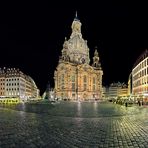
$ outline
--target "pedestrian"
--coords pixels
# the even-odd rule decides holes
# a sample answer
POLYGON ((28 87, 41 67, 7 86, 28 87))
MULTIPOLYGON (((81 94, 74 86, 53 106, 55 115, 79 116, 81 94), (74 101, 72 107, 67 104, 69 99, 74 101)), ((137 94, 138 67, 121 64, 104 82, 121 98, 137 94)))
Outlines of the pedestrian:
POLYGON ((141 106, 141 104, 139 100, 138 101, 138 105, 141 106))
POLYGON ((127 101, 125 104, 126 108, 127 106, 127 101))

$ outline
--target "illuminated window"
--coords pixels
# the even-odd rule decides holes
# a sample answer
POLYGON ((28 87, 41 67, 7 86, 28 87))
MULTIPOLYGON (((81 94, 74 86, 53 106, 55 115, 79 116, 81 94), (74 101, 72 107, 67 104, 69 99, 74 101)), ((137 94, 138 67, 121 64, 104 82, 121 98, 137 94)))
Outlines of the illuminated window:
POLYGON ((64 74, 62 74, 61 77, 61 82, 64 82, 64 74))
POLYGON ((72 76, 72 82, 75 82, 75 76, 72 76))
POLYGON ((72 83, 72 91, 75 91, 75 83, 72 83))
POLYGON ((62 74, 61 77, 61 88, 63 91, 64 88, 64 84, 65 86, 64 81, 64 74, 62 74))
POLYGON ((93 77, 93 84, 97 83, 95 81, 95 77, 93 77))
POLYGON ((63 84, 61 87, 62 91, 64 88, 63 84))
POLYGON ((87 79, 85 74, 83 81, 84 79, 84 82, 87 82, 87 79))
POLYGON ((86 75, 84 75, 83 82, 84 90, 88 89, 87 88, 87 80, 86 75))
POLYGON ((94 84, 93 86, 93 90, 94 92, 96 88, 94 84))
POLYGON ((88 89, 87 88, 87 86, 85 82, 84 84, 84 90, 88 89))

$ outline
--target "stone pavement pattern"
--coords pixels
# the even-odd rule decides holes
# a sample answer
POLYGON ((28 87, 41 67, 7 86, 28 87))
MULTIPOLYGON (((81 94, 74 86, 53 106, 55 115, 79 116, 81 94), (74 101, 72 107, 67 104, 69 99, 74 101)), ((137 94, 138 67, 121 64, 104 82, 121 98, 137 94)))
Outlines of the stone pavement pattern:
POLYGON ((148 148, 148 107, 139 107, 135 106, 126 108, 126 107, 108 103, 89 103, 65 102, 57 104, 52 107, 43 104, 39 105, 25 105, 12 107, 8 108, 4 107, 0 107, 0 148, 47 148, 74 148, 79 147, 112 148, 148 148))

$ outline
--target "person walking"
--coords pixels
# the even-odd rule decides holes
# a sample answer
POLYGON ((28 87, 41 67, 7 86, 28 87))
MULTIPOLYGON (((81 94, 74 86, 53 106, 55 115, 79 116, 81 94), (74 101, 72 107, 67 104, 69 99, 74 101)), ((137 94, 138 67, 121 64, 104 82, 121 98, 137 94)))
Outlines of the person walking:
POLYGON ((139 100, 138 101, 138 105, 141 106, 141 104, 139 100))
POLYGON ((127 105, 127 100, 125 103, 126 108, 128 104, 127 105))

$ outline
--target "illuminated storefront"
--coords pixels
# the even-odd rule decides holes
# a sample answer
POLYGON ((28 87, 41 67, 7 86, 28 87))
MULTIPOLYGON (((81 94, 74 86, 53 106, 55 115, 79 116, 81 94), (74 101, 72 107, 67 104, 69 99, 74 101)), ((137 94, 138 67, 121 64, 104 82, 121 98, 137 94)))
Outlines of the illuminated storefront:
POLYGON ((14 99, 14 97, 17 103, 18 101, 17 97, 24 101, 26 101, 31 98, 38 98, 39 96, 39 90, 36 85, 32 78, 30 76, 26 75, 21 71, 19 69, 11 68, 2 68, 4 69, 0 69, 0 94, 1 102, 15 102, 14 99), (9 101, 6 100, 10 99, 9 100, 9 101), (4 99, 5 98, 7 99, 4 99))
POLYGON ((148 102, 148 50, 146 49, 140 56, 135 63, 133 68, 132 71, 132 94, 136 96, 138 97, 136 98, 145 101, 143 102, 148 102))

